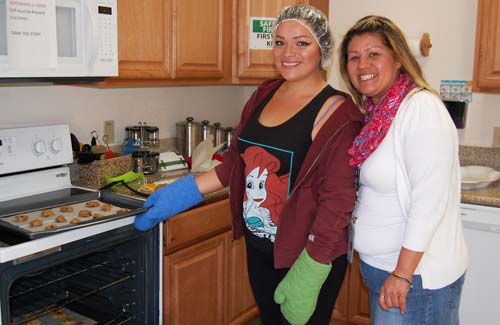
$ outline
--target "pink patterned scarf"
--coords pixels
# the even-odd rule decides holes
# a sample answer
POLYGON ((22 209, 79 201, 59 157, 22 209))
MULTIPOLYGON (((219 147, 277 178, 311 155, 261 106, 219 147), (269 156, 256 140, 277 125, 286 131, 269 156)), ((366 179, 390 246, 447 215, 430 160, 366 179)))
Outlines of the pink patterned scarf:
POLYGON ((405 97, 416 85, 412 79, 405 73, 402 73, 397 82, 393 84, 380 100, 376 106, 371 98, 367 98, 364 103, 364 108, 367 113, 365 117, 365 124, 360 133, 355 139, 351 148, 347 151, 352 156, 349 162, 350 165, 359 167, 379 145, 384 138, 393 120, 402 101, 405 97))

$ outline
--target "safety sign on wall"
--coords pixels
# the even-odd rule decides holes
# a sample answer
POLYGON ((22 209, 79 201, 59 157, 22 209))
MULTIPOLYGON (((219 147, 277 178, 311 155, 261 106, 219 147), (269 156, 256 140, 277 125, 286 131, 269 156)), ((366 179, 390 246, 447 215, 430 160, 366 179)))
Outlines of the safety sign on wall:
POLYGON ((265 50, 271 50, 273 47, 272 30, 276 19, 269 17, 250 17, 250 21, 249 46, 250 49, 265 50))

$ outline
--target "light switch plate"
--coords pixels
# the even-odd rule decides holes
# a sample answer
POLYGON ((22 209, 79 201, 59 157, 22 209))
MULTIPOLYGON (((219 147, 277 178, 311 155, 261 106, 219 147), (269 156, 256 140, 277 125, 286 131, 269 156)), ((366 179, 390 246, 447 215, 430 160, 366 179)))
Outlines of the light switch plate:
POLYGON ((104 136, 107 136, 107 143, 109 144, 113 144, 114 142, 114 120, 106 120, 108 121, 104 121, 104 136))
POLYGON ((495 127, 494 129, 493 142, 492 146, 495 147, 500 148, 500 127, 495 127))

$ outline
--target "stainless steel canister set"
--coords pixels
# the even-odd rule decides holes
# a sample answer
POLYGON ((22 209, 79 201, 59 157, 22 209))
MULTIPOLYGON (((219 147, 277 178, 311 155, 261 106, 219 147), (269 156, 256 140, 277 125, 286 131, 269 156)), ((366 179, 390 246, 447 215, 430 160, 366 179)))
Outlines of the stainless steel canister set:
POLYGON ((159 127, 147 125, 145 122, 139 122, 138 125, 125 127, 126 133, 125 146, 132 155, 132 161, 134 172, 142 172, 145 174, 153 174, 158 170, 159 160, 159 153, 150 150, 159 147, 160 143, 159 132, 159 127))
POLYGON ((232 138, 235 129, 231 127, 222 127, 220 122, 215 122, 212 126, 208 120, 203 120, 200 122, 196 122, 193 117, 187 117, 185 121, 179 122, 176 124, 177 138, 177 148, 182 155, 186 158, 190 157, 198 144, 206 139, 211 135, 213 135, 214 142, 214 146, 217 146, 223 143, 227 142, 226 149, 232 138))

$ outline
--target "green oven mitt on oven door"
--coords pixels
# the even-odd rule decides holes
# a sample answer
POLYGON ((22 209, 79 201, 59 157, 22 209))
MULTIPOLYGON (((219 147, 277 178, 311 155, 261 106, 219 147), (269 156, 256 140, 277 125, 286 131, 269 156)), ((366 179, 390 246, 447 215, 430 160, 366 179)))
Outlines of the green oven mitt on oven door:
POLYGON ((324 264, 317 262, 308 255, 306 249, 304 249, 276 289, 274 295, 274 301, 281 306, 281 311, 285 318, 293 325, 301 325, 306 323, 312 315, 315 309, 320 290, 328 275, 331 269, 331 264, 324 264))
POLYGON ((149 208, 147 211, 136 216, 134 223, 136 230, 145 231, 155 226, 160 222, 165 220, 199 203, 204 199, 199 190, 192 174, 190 174, 182 178, 153 192, 144 203, 144 207, 149 208))

